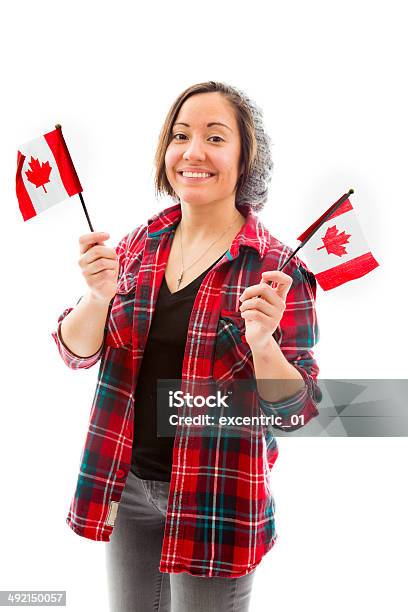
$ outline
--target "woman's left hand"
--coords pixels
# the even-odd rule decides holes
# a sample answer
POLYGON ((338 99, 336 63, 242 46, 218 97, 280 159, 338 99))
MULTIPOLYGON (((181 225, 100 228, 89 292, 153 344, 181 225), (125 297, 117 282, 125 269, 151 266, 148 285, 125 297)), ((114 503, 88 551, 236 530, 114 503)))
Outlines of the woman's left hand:
POLYGON ((286 305, 286 297, 292 284, 293 280, 290 276, 280 271, 266 271, 261 274, 262 278, 259 284, 250 286, 246 288, 239 298, 242 303, 240 307, 241 314, 245 321, 245 337, 247 342, 253 351, 262 349, 266 347, 270 341, 272 335, 278 326, 283 315, 286 305), (266 282, 266 281, 273 280, 277 287, 273 287, 266 282))

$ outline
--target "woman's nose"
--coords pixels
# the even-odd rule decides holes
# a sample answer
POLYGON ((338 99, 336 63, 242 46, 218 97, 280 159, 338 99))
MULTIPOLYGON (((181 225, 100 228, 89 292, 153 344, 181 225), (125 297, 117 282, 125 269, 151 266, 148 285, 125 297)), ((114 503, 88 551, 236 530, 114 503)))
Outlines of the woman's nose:
POLYGON ((197 158, 202 159, 204 156, 203 146, 200 140, 198 139, 192 139, 185 151, 183 157, 186 159, 197 158))

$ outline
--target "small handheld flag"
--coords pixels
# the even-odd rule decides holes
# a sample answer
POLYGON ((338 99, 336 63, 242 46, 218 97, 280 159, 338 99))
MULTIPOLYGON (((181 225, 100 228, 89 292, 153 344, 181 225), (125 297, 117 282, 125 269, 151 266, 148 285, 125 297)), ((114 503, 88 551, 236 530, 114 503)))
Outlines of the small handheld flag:
POLYGON ((93 231, 82 195, 82 188, 62 133, 61 125, 57 124, 54 130, 36 139, 30 141, 19 147, 17 156, 16 192, 20 210, 25 222, 48 208, 76 194, 79 195, 91 231, 93 231))
POLYGON ((302 242, 278 270, 282 270, 300 248, 304 248, 307 262, 317 281, 323 290, 328 290, 355 279, 360 278, 371 271, 379 265, 369 248, 364 237, 349 197, 354 191, 350 189, 308 228, 296 239, 302 242))

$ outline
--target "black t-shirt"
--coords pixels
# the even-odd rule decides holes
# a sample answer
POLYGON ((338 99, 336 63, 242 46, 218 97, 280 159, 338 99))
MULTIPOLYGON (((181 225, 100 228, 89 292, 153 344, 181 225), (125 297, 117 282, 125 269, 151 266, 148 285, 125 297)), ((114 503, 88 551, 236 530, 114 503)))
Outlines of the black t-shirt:
POLYGON ((148 480, 170 481, 171 475, 174 437, 157 437, 156 390, 157 379, 181 379, 184 354, 187 339, 188 325, 194 301, 201 283, 208 272, 223 256, 223 255, 199 276, 186 286, 171 294, 164 275, 159 292, 138 378, 135 394, 134 417, 134 432, 131 471, 140 478, 148 480))

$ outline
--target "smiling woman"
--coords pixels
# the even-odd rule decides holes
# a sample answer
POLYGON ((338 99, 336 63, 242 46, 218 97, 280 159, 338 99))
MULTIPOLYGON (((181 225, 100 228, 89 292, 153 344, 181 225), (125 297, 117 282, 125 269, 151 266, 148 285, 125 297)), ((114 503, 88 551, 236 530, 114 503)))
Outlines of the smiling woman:
MULTIPOLYGON (((212 612, 221 608, 247 612, 255 569, 276 541, 275 506, 269 475, 279 452, 271 427, 256 424, 262 414, 280 416, 283 429, 295 414, 303 426, 316 414, 315 380, 319 371, 311 350, 319 337, 314 303, 316 286, 312 272, 305 277, 305 264, 296 256, 292 257, 279 287, 259 287, 264 274, 275 272, 292 251, 272 235, 254 213, 265 205, 272 166, 269 137, 264 132, 261 110, 241 91, 227 84, 212 81, 190 86, 175 100, 164 121, 156 151, 156 195, 167 194, 174 202, 123 237, 113 253, 99 245, 84 252, 80 260, 92 295, 97 285, 99 307, 92 298, 62 312, 54 337, 63 359, 70 368, 87 368, 102 360, 76 490, 66 522, 77 533, 91 539, 109 541, 106 551, 111 610, 144 610, 212 612), (231 438, 218 427, 208 436, 195 436, 182 421, 172 437, 158 437, 158 419, 164 412, 158 402, 161 380, 179 381, 182 394, 204 395, 218 383, 223 398, 227 387, 239 388, 239 394, 229 406, 235 415, 239 404, 245 416, 256 417, 250 436, 246 426, 231 438), (275 390, 279 378, 302 383, 302 389, 289 397, 274 392, 262 397, 257 386, 260 373, 266 373, 275 390), (101 348, 86 358, 72 352, 75 338, 81 338, 82 346, 99 346, 106 309, 105 335, 101 348), (61 323, 67 316, 69 323, 61 339, 61 323), (261 290, 264 299, 253 299, 261 290)), ((189 406, 182 405, 176 416, 189 416, 189 406)), ((92 245, 95 237, 91 234, 85 237, 92 245)))

